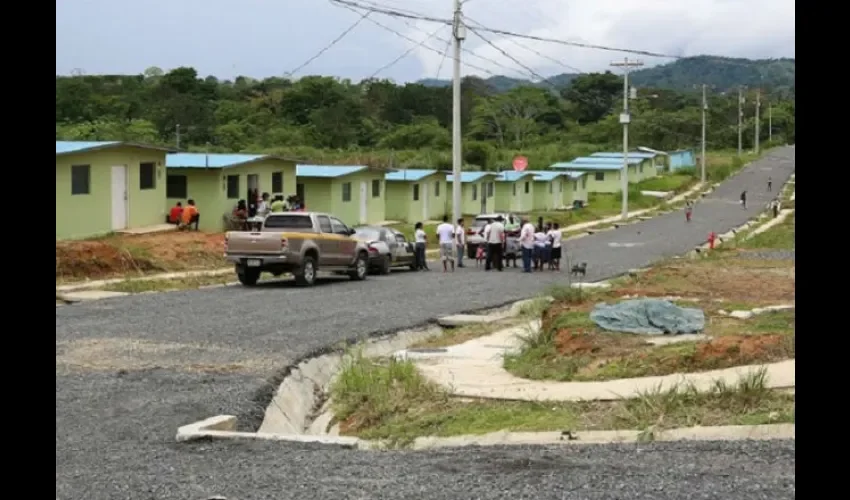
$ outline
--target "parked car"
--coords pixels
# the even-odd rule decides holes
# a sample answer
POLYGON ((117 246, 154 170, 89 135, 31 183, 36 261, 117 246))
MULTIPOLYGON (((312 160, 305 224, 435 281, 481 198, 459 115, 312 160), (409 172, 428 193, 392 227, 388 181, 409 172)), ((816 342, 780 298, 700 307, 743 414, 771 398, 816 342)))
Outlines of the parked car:
POLYGON ((483 232, 486 225, 501 216, 504 220, 506 231, 506 238, 517 238, 521 228, 520 217, 511 213, 492 213, 478 215, 466 230, 467 236, 466 241, 468 258, 474 259, 478 247, 484 240, 483 232))
POLYGON ((388 274, 393 267, 408 267, 415 270, 414 246, 412 242, 408 242, 403 234, 393 229, 379 226, 363 226, 355 228, 354 236, 366 242, 369 253, 369 271, 378 274, 388 274))
POLYGON ((363 280, 367 277, 369 252, 367 245, 354 236, 355 231, 336 218, 328 214, 307 212, 270 213, 257 231, 230 231, 225 234, 225 258, 234 264, 239 281, 246 286, 252 286, 256 284, 262 272, 269 272, 276 276, 291 272, 295 277, 296 283, 307 286, 315 284, 317 270, 348 274, 353 280, 363 280))

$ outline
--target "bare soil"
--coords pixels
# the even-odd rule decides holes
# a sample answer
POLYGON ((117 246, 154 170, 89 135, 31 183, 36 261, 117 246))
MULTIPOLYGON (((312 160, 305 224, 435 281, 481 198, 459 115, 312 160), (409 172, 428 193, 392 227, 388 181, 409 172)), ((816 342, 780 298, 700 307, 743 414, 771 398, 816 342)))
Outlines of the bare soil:
POLYGON ((117 235, 91 240, 56 242, 56 281, 73 281, 85 279, 98 279, 196 269, 223 267, 225 262, 222 256, 224 242, 222 233, 176 232, 141 235, 117 235))

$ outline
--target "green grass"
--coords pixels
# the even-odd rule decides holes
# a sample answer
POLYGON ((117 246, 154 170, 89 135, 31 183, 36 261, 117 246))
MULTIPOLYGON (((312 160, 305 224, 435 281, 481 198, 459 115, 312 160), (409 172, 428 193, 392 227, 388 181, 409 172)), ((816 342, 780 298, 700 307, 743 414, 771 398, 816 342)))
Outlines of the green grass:
POLYGON ((752 238, 739 240, 737 247, 744 249, 795 249, 795 213, 792 213, 781 223, 761 233, 754 235, 752 238))
POLYGON ((196 289, 205 286, 224 284, 230 283, 236 280, 235 274, 226 274, 228 275, 208 276, 197 276, 172 279, 155 279, 151 280, 133 279, 129 279, 100 288, 103 290, 128 293, 157 292, 163 291, 196 289))
POLYGON ((368 439, 379 439, 391 446, 405 446, 420 436, 438 436, 473 435, 501 431, 528 431, 643 430, 651 440, 652 433, 666 428, 720 425, 750 425, 772 423, 795 422, 794 396, 772 391, 766 388, 764 372, 749 376, 732 385, 718 383, 708 392, 699 393, 693 387, 678 387, 663 391, 650 391, 632 399, 608 402, 582 402, 572 403, 552 402, 480 401, 465 402, 450 397, 446 391, 424 379, 410 362, 367 359, 357 356, 346 366, 332 387, 332 403, 338 419, 342 421, 342 433, 368 439))
POLYGON ((678 194, 686 191, 696 183, 695 177, 689 173, 676 172, 670 174, 660 175, 656 177, 640 181, 636 184, 638 191, 655 191, 670 192, 678 194))

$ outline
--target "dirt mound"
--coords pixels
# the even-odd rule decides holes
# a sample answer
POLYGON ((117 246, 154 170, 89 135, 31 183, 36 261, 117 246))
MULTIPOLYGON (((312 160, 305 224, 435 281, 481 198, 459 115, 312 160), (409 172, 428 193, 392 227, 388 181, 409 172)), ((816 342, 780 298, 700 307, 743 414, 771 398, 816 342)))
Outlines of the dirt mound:
POLYGON ((710 299, 721 298, 728 300, 745 300, 749 302, 781 302, 793 299, 795 288, 793 277, 788 271, 780 272, 770 269, 730 267, 725 268, 717 265, 701 264, 690 264, 679 266, 666 266, 647 271, 619 292, 623 294, 634 294, 649 296, 677 295, 710 299))
POLYGON ((223 266, 223 235, 192 232, 171 232, 146 235, 129 235, 111 236, 96 240, 74 241, 56 241, 56 278, 64 280, 97 279, 132 274, 145 274, 190 269, 197 269, 223 266))
POLYGON ((769 362, 793 357, 793 337, 786 335, 772 334, 764 335, 729 335, 716 338, 709 342, 699 343, 693 355, 693 362, 704 367, 708 367, 716 365, 729 366, 743 365, 769 362))

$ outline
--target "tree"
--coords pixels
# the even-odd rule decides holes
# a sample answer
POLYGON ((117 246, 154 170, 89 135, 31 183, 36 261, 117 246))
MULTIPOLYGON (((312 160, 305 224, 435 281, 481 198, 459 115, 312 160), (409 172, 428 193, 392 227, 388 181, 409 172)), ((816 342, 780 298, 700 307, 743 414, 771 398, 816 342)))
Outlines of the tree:
POLYGON ((611 112, 617 99, 622 99, 623 85, 623 79, 609 72, 603 73, 593 73, 577 76, 562 93, 563 98, 571 102, 572 108, 571 113, 573 118, 581 124, 595 123, 611 112))

